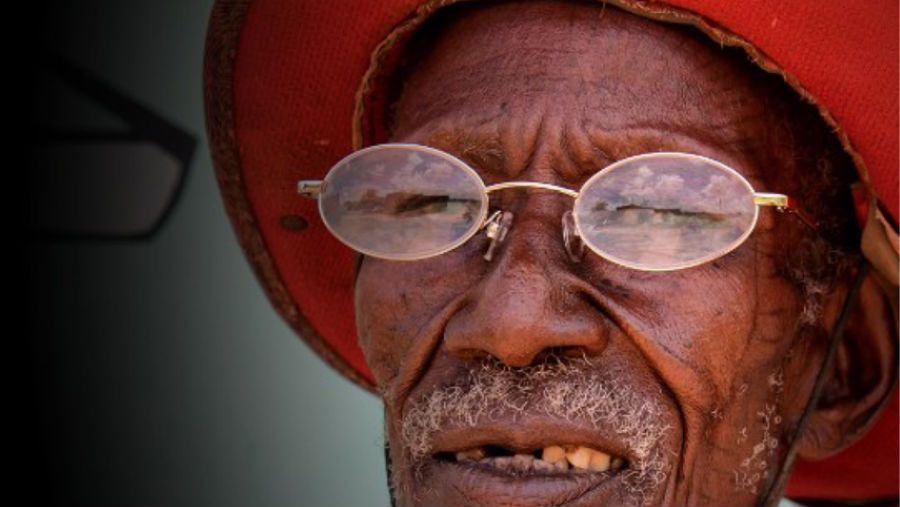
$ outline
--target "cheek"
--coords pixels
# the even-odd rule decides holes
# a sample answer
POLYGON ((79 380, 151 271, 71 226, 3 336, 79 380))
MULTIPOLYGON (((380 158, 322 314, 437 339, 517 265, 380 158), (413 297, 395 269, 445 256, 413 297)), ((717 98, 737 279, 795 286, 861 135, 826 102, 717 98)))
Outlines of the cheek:
POLYGON ((414 286, 405 282, 407 277, 392 277, 389 263, 365 259, 360 266, 355 289, 355 299, 357 331, 361 348, 378 384, 382 385, 396 374, 399 364, 398 358, 403 350, 407 349, 412 338, 406 333, 399 333, 398 329, 411 325, 410 321, 416 314, 411 311, 411 301, 419 299, 420 295, 414 286))
POLYGON ((403 364, 410 359, 410 351, 417 342, 432 339, 428 334, 440 329, 438 320, 454 302, 460 300, 480 277, 485 264, 478 256, 471 256, 478 246, 463 245, 456 251, 431 259, 413 262, 396 262, 365 258, 361 263, 355 287, 355 302, 357 329, 360 345, 368 363, 379 385, 394 378, 403 364))
POLYGON ((760 489, 781 449, 780 438, 785 428, 781 411, 784 376, 782 365, 793 341, 798 304, 794 289, 778 277, 771 262, 760 253, 761 249, 750 247, 697 270, 681 273, 633 275, 621 281, 631 286, 629 310, 645 357, 652 358, 656 369, 677 400, 684 419, 686 488, 701 491, 713 498, 752 498, 760 489))
POLYGON ((702 373, 706 381, 713 381, 717 384, 726 377, 733 377, 734 371, 728 363, 736 359, 736 352, 743 350, 754 331, 754 312, 757 306, 757 295, 753 278, 745 272, 730 270, 722 266, 708 266, 691 273, 669 273, 643 295, 653 302, 645 305, 643 319, 636 324, 653 343, 681 362, 702 373))
POLYGON ((682 349, 685 354, 693 358, 694 363, 703 366, 708 379, 715 387, 717 396, 721 396, 731 390, 740 377, 742 368, 750 365, 740 363, 756 332, 755 315, 759 300, 754 280, 742 273, 737 276, 721 275, 708 278, 707 283, 697 288, 690 302, 680 301, 670 314, 687 316, 682 324, 683 334, 690 338, 685 342, 672 345, 682 349))
POLYGON ((744 383, 780 362, 791 342, 790 338, 794 333, 798 306, 794 289, 777 275, 775 268, 758 244, 751 241, 742 248, 706 267, 693 280, 672 283, 656 293, 660 315, 666 327, 660 338, 667 348, 686 360, 712 390, 711 394, 719 400, 730 397, 744 383))
POLYGON ((636 274, 610 273, 617 285, 628 287, 627 298, 620 302, 626 313, 626 324, 633 334, 631 339, 654 366, 687 412, 696 411, 696 422, 705 420, 709 411, 728 403, 740 386, 777 363, 791 343, 788 337, 794 326, 792 299, 783 295, 793 292, 777 280, 770 262, 759 258, 758 249, 750 241, 745 247, 709 264, 681 272, 636 274))

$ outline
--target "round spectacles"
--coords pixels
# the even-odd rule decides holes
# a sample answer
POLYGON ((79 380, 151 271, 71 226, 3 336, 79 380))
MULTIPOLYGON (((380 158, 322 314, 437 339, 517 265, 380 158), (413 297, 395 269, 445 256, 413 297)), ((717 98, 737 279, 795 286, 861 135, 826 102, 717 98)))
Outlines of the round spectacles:
POLYGON ((448 153, 422 145, 394 143, 371 146, 350 154, 331 168, 323 181, 299 181, 298 190, 301 195, 318 198, 321 217, 331 233, 348 246, 368 256, 399 261, 421 260, 451 251, 485 228, 492 239, 502 239, 508 225, 500 211, 489 216, 489 194, 507 188, 531 188, 558 192, 574 198, 573 209, 563 218, 573 223, 574 233, 589 249, 606 260, 631 268, 648 271, 667 271, 691 267, 719 258, 741 245, 751 233, 757 221, 760 204, 796 212, 808 225, 815 226, 786 195, 756 192, 745 178, 722 162, 694 154, 666 152, 642 154, 617 161, 591 176, 578 191, 547 183, 523 181, 510 181, 487 186, 473 168, 448 153))

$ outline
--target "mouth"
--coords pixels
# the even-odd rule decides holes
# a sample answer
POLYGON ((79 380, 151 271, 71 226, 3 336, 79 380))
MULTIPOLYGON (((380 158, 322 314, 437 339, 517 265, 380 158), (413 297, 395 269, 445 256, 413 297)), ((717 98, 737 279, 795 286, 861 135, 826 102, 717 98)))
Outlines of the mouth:
POLYGON ((671 409, 652 382, 628 381, 629 375, 609 369, 594 372, 588 364, 570 360, 517 369, 488 364, 469 371, 455 382, 438 388, 424 384, 427 394, 414 397, 399 416, 397 440, 402 443, 403 452, 394 461, 404 472, 393 476, 392 487, 414 505, 633 505, 660 502, 675 454, 665 451, 677 448, 671 409))
POLYGON ((494 445, 478 446, 453 453, 449 452, 439 452, 433 456, 436 461, 468 466, 494 473, 503 473, 517 476, 580 473, 614 473, 625 468, 625 459, 591 447, 578 445, 550 445, 532 450, 520 450, 510 449, 496 444, 494 445))
POLYGON ((616 498, 617 492, 624 489, 640 464, 629 450, 606 433, 554 422, 533 420, 528 424, 482 426, 447 430, 435 435, 434 446, 422 464, 426 466, 436 483, 446 485, 449 489, 464 493, 464 503, 475 505, 505 505, 513 493, 516 505, 560 505, 578 502, 581 497, 589 496, 591 501, 616 498), (551 435, 566 435, 554 439, 551 435))

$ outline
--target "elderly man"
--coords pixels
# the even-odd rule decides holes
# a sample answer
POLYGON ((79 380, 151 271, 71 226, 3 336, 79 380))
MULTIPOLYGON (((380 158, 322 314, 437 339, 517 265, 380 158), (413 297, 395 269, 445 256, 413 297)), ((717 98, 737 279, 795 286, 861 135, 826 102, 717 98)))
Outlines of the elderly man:
MULTIPOLYGON (((626 10, 563 0, 422 6, 375 40, 356 41, 372 50, 366 72, 354 83, 355 111, 333 98, 345 83, 315 84, 306 74, 340 73, 344 62, 324 54, 318 67, 273 71, 298 42, 282 35, 254 37, 277 11, 270 5, 218 9, 213 24, 208 90, 214 153, 237 228, 276 304, 328 361, 384 396, 392 496, 401 505, 769 505, 781 496, 796 456, 818 460, 850 446, 874 423, 889 399, 897 378, 896 253, 887 247, 893 230, 864 186, 861 201, 868 204, 864 250, 876 269, 863 262, 851 188, 865 164, 841 129, 836 137, 815 107, 800 102, 795 90, 713 41, 741 46, 764 67, 795 79, 752 44, 690 12, 629 2, 626 10), (331 167, 351 124, 311 127, 306 116, 353 118, 354 143, 361 149, 331 167), (270 87, 303 95, 288 117, 280 114, 270 87), (230 17, 246 16, 234 73, 222 56, 235 54, 230 17), (311 205, 287 198, 299 179, 301 194, 319 198, 320 222, 311 205), (329 233, 362 254, 350 272, 348 250, 339 251, 329 233), (347 320, 350 285, 354 291, 356 330, 347 320), (665 22, 691 23, 706 32, 665 22)), ((285 18, 321 15, 315 6, 281 6, 285 18)), ((325 23, 298 27, 305 41, 327 36, 325 23)))

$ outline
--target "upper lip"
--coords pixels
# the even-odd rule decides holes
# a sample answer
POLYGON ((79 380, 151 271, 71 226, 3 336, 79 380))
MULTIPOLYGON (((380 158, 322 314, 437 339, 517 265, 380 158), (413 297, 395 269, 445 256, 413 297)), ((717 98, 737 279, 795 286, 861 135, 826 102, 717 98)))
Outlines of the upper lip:
POLYGON ((452 453, 483 446, 497 446, 519 453, 529 453, 551 445, 568 446, 583 446, 624 458, 628 463, 636 458, 621 439, 612 434, 608 429, 552 419, 545 416, 538 416, 532 418, 517 416, 515 421, 507 421, 444 429, 434 435, 432 441, 432 455, 439 453, 452 453))

